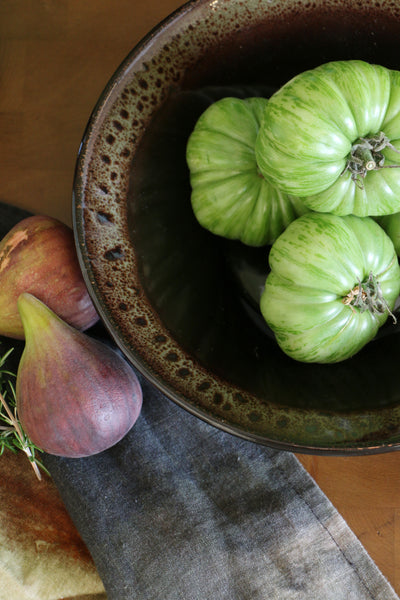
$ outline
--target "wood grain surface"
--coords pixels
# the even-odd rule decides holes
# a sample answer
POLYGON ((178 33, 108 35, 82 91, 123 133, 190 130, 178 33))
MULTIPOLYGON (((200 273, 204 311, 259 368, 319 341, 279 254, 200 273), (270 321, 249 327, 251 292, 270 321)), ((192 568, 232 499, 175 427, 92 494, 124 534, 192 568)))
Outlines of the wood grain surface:
MULTIPOLYGON (((149 0, 145 2, 126 0, 7 0, 0 3, 0 200, 39 213, 49 214, 71 224, 71 193, 75 162, 81 138, 91 111, 107 80, 133 46, 155 25, 181 4, 178 0, 149 0)), ((391 453, 377 456, 347 458, 300 456, 300 460, 348 523, 392 585, 400 594, 400 453, 391 453)), ((20 504, 19 528, 29 527, 31 508, 39 494, 45 507, 54 507, 60 529, 51 533, 68 554, 77 553, 85 563, 90 560, 74 527, 66 515, 61 502, 50 480, 36 485, 32 482, 19 491, 26 500, 20 504)), ((22 460, 14 470, 14 477, 18 478, 19 469, 30 469, 22 460)), ((9 459, 14 466, 15 458, 4 455, 0 459, 3 464, 9 459)), ((0 510, 4 510, 4 498, 4 493, 0 498, 0 510)))

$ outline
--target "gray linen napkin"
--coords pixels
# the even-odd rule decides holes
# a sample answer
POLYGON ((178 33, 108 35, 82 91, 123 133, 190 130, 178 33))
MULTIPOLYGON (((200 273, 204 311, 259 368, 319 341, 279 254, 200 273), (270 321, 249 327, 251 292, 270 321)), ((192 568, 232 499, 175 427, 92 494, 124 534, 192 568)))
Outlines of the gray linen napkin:
POLYGON ((70 514, 92 554, 110 600, 394 600, 398 597, 337 511, 293 455, 244 441, 204 423, 177 406, 141 378, 144 392, 144 406, 139 420, 125 439, 108 451, 86 459, 68 459, 46 456, 45 460, 70 514))
MULTIPOLYGON (((132 430, 121 442, 106 452, 86 459, 68 459, 45 455, 44 460, 71 516, 92 555, 110 600, 400 600, 337 511, 292 454, 259 446, 218 430, 196 418, 177 406, 140 376, 145 399, 142 414, 132 430)), ((30 213, 0 202, 0 232, 2 236, 17 222, 30 213)), ((24 344, 13 341, 15 369, 24 344)), ((10 342, 4 338, 1 342, 5 349, 10 342)))

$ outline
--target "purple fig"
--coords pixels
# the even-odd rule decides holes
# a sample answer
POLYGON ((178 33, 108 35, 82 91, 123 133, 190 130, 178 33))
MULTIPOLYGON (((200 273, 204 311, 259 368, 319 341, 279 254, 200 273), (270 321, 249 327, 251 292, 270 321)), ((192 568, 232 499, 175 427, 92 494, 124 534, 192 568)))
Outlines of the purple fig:
POLYGON ((122 439, 135 423, 140 413, 142 404, 142 391, 135 373, 128 362, 107 345, 70 326, 33 295, 25 292, 17 300, 25 334, 25 346, 17 372, 16 395, 17 411, 23 428, 31 441, 43 450, 51 454, 74 458, 92 455, 107 449, 122 439))
POLYGON ((24 219, 14 226, 0 242, 0 335, 23 340, 24 332, 17 306, 17 299, 21 293, 26 292, 33 294, 64 320, 78 329, 85 330, 95 323, 99 318, 86 287, 78 261, 72 228, 53 218, 41 215, 36 215, 24 219))

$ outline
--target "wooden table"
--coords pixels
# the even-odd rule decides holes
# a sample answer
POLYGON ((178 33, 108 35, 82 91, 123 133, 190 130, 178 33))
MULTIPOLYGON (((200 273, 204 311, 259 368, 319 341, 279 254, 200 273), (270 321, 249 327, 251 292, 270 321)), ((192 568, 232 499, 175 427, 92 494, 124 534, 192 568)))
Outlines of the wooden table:
MULTIPOLYGON (((144 2, 128 0, 16 0, 0 3, 0 200, 39 213, 49 214, 71 224, 71 189, 75 162, 82 134, 91 111, 108 78, 137 41, 158 22, 181 4, 180 0, 148 0, 144 2)), ((376 456, 344 458, 300 456, 301 461, 349 524, 393 586, 400 594, 400 452, 376 456)), ((45 480, 39 493, 34 478, 18 492, 18 469, 31 469, 23 460, 2 456, 0 460, 1 469, 14 472, 14 487, 16 492, 26 496, 26 506, 35 501, 36 494, 45 495, 49 503, 54 505, 63 530, 59 535, 67 550, 75 549, 84 561, 91 561, 67 516, 51 480, 45 480), (4 466, 7 460, 12 467, 4 466)), ((20 518, 20 528, 25 525, 20 518)))
POLYGON ((346 521, 396 591, 400 596, 400 452, 379 455, 356 457, 340 457, 298 456, 302 463, 346 521))

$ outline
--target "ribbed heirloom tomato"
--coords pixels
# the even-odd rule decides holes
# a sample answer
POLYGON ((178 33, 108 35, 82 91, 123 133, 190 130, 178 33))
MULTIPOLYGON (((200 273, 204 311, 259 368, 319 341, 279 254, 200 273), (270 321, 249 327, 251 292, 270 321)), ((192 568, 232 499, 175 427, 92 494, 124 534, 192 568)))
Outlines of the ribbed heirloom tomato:
POLYGON ((301 197, 310 209, 339 215, 376 216, 400 211, 400 96, 400 72, 358 60, 330 62, 297 75, 273 94, 266 105, 256 143, 256 158, 261 172, 270 183, 287 193, 301 197))
POLYGON ((215 234, 230 239, 239 240, 247 245, 258 246, 272 243, 285 227, 298 216, 308 211, 302 201, 277 189, 261 176, 255 159, 255 146, 261 116, 268 101, 261 97, 253 97, 245 99, 226 97, 211 104, 199 118, 188 141, 186 158, 190 171, 190 179, 192 188, 191 201, 196 218, 203 227, 215 234))
POLYGON ((397 254, 400 258, 400 212, 392 214, 383 216, 377 219, 378 222, 390 237, 394 245, 397 254))
POLYGON ((391 313, 400 290, 400 269, 392 241, 382 228, 371 217, 341 216, 310 212, 290 224, 272 246, 269 256, 271 271, 267 278, 260 304, 261 311, 267 323, 271 327, 282 350, 294 359, 305 362, 333 363, 349 358, 375 337, 378 330, 391 313))

